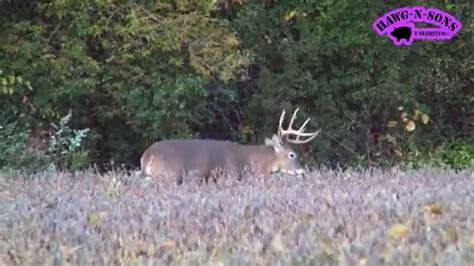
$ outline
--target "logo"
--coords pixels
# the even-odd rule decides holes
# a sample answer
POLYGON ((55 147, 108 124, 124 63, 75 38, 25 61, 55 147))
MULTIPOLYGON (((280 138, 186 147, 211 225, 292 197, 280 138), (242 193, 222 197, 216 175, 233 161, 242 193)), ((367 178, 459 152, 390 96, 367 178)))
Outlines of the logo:
POLYGON ((377 34, 381 36, 387 35, 390 40, 397 46, 410 45, 416 40, 423 40, 440 41, 452 39, 458 32, 462 28, 462 24, 453 16, 448 13, 438 9, 432 8, 427 8, 420 6, 415 7, 406 7, 393 10, 380 17, 373 23, 372 27, 377 34), (417 28, 414 23, 424 23, 433 25, 437 27, 423 28, 417 28))

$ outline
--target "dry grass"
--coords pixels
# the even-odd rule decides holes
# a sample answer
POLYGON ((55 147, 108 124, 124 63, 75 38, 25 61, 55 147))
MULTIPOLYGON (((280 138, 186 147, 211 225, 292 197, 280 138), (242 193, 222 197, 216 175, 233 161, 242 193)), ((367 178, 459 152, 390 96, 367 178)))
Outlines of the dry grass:
POLYGON ((0 195, 2 215, 0 265, 65 265, 288 265, 474 265, 474 175, 470 172, 460 172, 425 169, 405 172, 395 169, 386 172, 380 170, 335 172, 329 171, 315 171, 305 178, 285 176, 276 176, 264 179, 247 177, 243 181, 221 180, 216 184, 201 185, 185 184, 179 187, 161 187, 138 176, 113 173, 102 176, 89 172, 74 175, 55 174, 32 177, 19 176, 9 181, 3 178, 3 190, 0 195))

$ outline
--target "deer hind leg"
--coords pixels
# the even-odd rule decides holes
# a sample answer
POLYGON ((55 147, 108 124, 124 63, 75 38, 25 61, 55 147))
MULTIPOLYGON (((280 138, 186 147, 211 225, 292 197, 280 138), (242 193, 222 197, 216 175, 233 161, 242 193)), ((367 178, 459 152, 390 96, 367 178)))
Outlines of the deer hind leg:
MULTIPOLYGON (((193 172, 195 171, 186 171, 183 166, 183 169, 179 171, 176 171, 176 172, 175 176, 173 180, 175 180, 177 185, 182 185, 185 181, 185 180, 189 180, 191 176, 191 179, 195 173, 193 172)), ((187 182, 189 181, 186 181, 187 182)))
POLYGON ((222 167, 216 167, 215 169, 211 171, 210 175, 210 179, 211 179, 215 182, 213 183, 217 183, 217 182, 219 178, 231 175, 233 171, 229 170, 228 168, 222 167))
POLYGON ((206 175, 200 170, 194 169, 196 170, 191 170, 186 172, 183 176, 185 179, 187 183, 193 183, 199 185, 201 185, 206 178, 206 175))
POLYGON ((204 181, 207 185, 208 184, 210 180, 214 180, 212 181, 217 182, 216 172, 214 171, 211 172, 207 173, 200 176, 201 183, 200 184, 204 183, 204 181))
POLYGON ((174 178, 173 180, 176 180, 176 184, 178 185, 182 185, 183 183, 185 174, 177 174, 174 178))

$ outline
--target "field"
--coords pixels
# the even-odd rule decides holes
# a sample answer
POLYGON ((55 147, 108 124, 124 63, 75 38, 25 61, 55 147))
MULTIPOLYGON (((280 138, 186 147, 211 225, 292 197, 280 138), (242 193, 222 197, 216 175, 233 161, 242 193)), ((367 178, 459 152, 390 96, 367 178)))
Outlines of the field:
POLYGON ((161 186, 136 174, 127 175, 119 171, 100 176, 91 171, 72 175, 59 173, 36 176, 5 178, 1 180, 1 215, 0 256, 3 265, 272 265, 474 265, 474 173, 466 171, 424 169, 408 171, 393 169, 385 171, 375 169, 364 171, 347 170, 343 172, 326 170, 315 171, 304 177, 276 176, 264 178, 248 176, 241 181, 222 179, 217 183, 204 184, 188 183, 181 186, 161 186))

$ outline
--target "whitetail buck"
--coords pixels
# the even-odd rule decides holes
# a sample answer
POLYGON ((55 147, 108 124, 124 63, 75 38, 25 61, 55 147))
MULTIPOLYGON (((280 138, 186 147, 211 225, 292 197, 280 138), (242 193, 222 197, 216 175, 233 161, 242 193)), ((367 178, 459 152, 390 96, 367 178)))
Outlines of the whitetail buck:
POLYGON ((174 139, 158 141, 151 145, 143 154, 141 158, 141 169, 144 174, 156 179, 164 179, 181 184, 184 176, 192 176, 202 178, 207 181, 214 173, 225 174, 236 174, 239 178, 244 171, 252 169, 264 175, 279 171, 291 174, 302 174, 304 171, 295 152, 288 144, 301 144, 309 142, 319 134, 320 130, 313 133, 304 133, 305 127, 311 118, 308 118, 298 131, 292 128, 298 109, 296 109, 286 130, 281 127, 286 113, 282 112, 279 123, 278 135, 273 135, 272 139, 265 138, 265 145, 243 145, 229 141, 197 139, 174 139), (291 134, 297 137, 291 140, 291 134), (306 138, 300 141, 300 137, 306 138))

